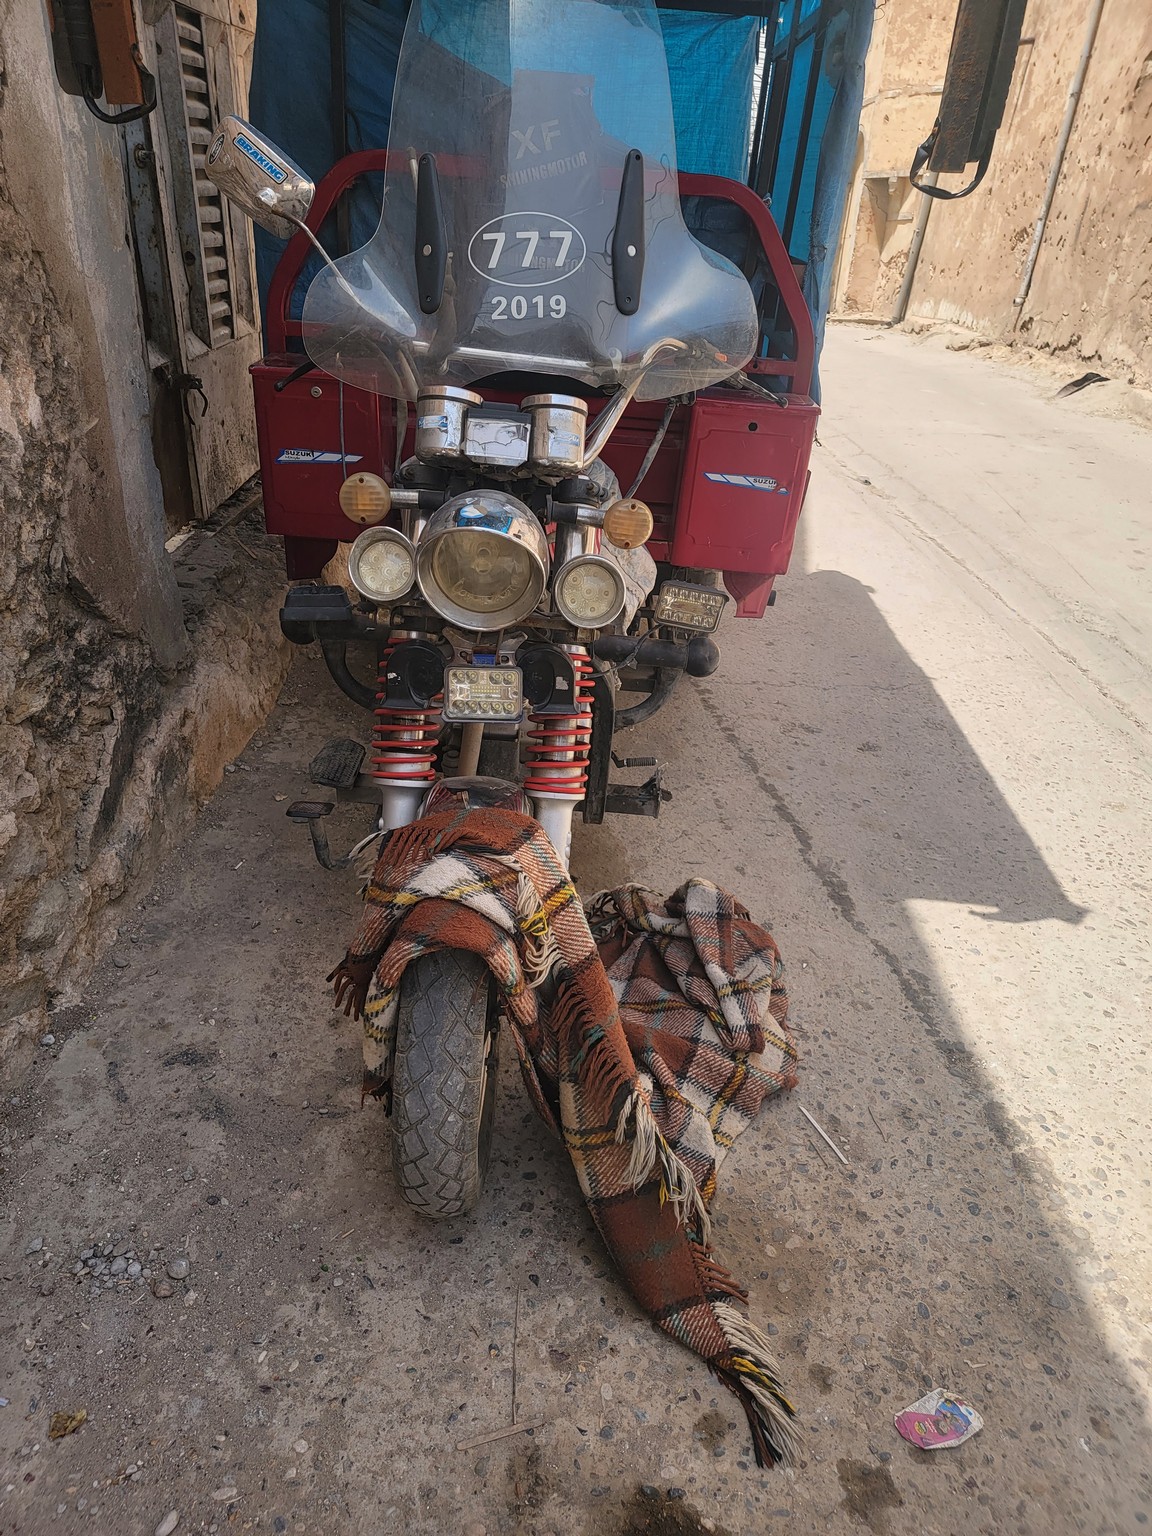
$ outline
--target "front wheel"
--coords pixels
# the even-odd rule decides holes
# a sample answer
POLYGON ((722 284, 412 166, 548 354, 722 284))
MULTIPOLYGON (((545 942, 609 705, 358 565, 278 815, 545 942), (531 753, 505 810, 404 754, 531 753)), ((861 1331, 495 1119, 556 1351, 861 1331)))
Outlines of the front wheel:
POLYGON ((392 1159, 395 1176, 404 1199, 429 1219, 440 1220, 466 1214, 478 1201, 490 1154, 494 1118, 499 1014, 494 981, 482 958, 470 951, 440 950, 420 956, 407 967, 402 980, 398 1010, 393 1080, 392 1159))

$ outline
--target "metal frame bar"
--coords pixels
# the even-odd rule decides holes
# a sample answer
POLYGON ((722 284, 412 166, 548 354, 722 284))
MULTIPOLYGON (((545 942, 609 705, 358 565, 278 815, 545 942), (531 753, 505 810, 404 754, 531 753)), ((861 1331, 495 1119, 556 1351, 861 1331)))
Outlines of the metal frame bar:
POLYGON ((770 60, 765 49, 753 128, 747 172, 748 185, 754 185, 757 171, 763 152, 763 139, 771 70, 770 60))
POLYGON ((803 107, 797 137, 799 153, 793 166, 786 211, 782 226, 782 235, 786 246, 790 246, 807 157, 816 95, 821 73, 826 28, 818 28, 813 32, 813 46, 803 107))
POLYGON ((681 10, 736 17, 757 17, 769 20, 778 9, 779 0, 656 0, 658 10, 681 10))
POLYGON ((792 0, 789 30, 770 47, 765 62, 767 104, 753 159, 749 182, 761 197, 769 197, 776 182, 779 170, 782 132, 792 90, 796 52, 811 37, 813 46, 797 137, 798 152, 788 177, 784 216, 781 223, 785 244, 791 240, 799 198, 821 68, 827 24, 828 0, 824 0, 808 15, 802 17, 800 0, 792 0))
POLYGON ((770 53, 765 62, 766 73, 770 73, 767 108, 760 152, 760 159, 756 169, 755 189, 761 197, 768 197, 775 178, 779 153, 781 128, 787 101, 792 63, 791 37, 788 50, 781 57, 770 53))
MULTIPOLYGON (((807 17, 800 18, 800 0, 793 0, 792 22, 785 37, 768 48, 765 61, 765 79, 768 83, 768 99, 765 120, 759 146, 753 185, 761 196, 767 197, 775 181, 778 168, 782 127, 790 95, 795 54, 798 46, 818 29, 823 13, 823 3, 807 17)), ((778 21, 780 9, 786 0, 780 0, 776 8, 778 21)))

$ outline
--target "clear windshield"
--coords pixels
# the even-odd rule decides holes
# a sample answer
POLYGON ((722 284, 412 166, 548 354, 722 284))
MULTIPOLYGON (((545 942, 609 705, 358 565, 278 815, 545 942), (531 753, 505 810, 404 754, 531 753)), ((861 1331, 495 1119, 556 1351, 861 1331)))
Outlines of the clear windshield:
POLYGON ((468 385, 507 370, 566 375, 591 386, 618 387, 641 377, 637 398, 660 399, 715 383, 743 365, 756 347, 757 323, 751 290, 735 266, 694 242, 683 224, 678 195, 671 96, 660 24, 653 0, 413 0, 398 67, 382 218, 373 240, 312 280, 303 314, 306 348, 317 364, 346 382, 375 393, 414 400, 420 389, 442 384, 468 385), (446 253, 441 284, 436 276, 439 229, 446 253), (442 217, 428 221, 437 190, 442 217))

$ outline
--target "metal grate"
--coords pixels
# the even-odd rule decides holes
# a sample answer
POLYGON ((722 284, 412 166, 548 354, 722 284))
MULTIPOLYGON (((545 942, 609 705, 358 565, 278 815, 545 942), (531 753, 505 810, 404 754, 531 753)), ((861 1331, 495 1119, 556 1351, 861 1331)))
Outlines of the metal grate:
POLYGON ((187 150, 191 166, 195 229, 184 230, 184 257, 191 285, 193 329, 211 346, 221 345, 237 336, 235 293, 226 221, 227 213, 222 196, 205 174, 204 158, 211 141, 216 109, 203 18, 196 12, 179 4, 175 9, 180 71, 187 131, 187 150))

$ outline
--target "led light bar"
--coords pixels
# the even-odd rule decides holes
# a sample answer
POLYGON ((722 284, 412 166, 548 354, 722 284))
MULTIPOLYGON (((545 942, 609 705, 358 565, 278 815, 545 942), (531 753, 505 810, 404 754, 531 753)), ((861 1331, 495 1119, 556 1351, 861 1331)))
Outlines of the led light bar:
POLYGON ((712 633, 719 625, 729 595, 719 589, 672 581, 662 583, 654 603, 654 615, 656 623, 663 626, 699 633, 712 633))
POLYGON ((524 708, 522 674, 517 666, 451 666, 445 670, 443 717, 448 723, 510 722, 520 719, 524 708))

